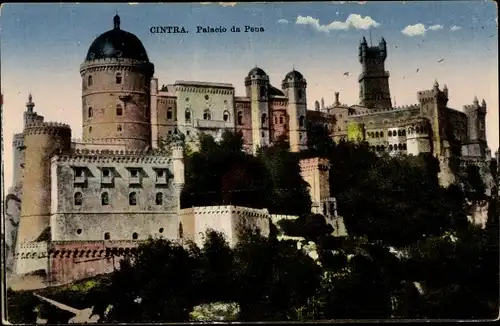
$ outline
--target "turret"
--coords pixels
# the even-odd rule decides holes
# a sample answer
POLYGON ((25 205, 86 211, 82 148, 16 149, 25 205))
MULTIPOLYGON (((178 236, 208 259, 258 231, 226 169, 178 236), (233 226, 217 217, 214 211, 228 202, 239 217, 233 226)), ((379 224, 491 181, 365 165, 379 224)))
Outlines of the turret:
POLYGON ((472 105, 468 105, 464 106, 464 110, 467 115, 468 133, 468 137, 470 142, 479 142, 483 143, 484 147, 486 143, 486 120, 487 108, 486 103, 483 98, 480 106, 477 96, 475 96, 472 105))
POLYGON ((306 148, 307 144, 307 135, 306 131, 307 121, 306 122, 307 114, 307 104, 306 91, 307 83, 302 74, 294 69, 287 74, 282 82, 282 88, 288 97, 288 106, 287 110, 289 118, 289 128, 290 150, 293 152, 297 152, 306 148))
POLYGON ((385 39, 384 40, 383 36, 379 44, 380 54, 381 59, 385 60, 387 57, 387 47, 385 39))
POLYGON ((322 96, 321 101, 321 111, 324 111, 325 110, 325 106, 324 99, 322 96))
POLYGON ((335 92, 334 95, 335 95, 335 99, 334 104, 335 106, 339 106, 340 105, 339 96, 339 92, 335 92))
POLYGON ((320 111, 320 103, 317 101, 315 101, 315 111, 320 111))
POLYGON ((270 141, 270 127, 268 95, 269 85, 269 76, 261 69, 255 66, 248 74, 245 79, 246 95, 250 98, 251 102, 252 139, 253 151, 255 154, 258 148, 268 146, 270 141))

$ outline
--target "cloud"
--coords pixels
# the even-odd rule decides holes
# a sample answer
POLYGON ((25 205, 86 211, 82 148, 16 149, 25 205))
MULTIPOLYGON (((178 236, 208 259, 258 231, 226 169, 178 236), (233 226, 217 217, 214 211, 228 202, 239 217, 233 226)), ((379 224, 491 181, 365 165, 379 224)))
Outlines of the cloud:
POLYGON ((451 30, 452 32, 460 30, 462 27, 454 25, 450 28, 450 32, 451 30))
POLYGON ((418 24, 406 26, 401 32, 405 35, 410 36, 410 37, 423 35, 428 31, 436 31, 442 29, 443 29, 443 25, 433 25, 426 27, 423 24, 419 23, 418 24))
POLYGON ((327 33, 331 30, 347 30, 351 28, 358 29, 362 29, 366 30, 372 27, 377 27, 381 25, 369 16, 363 17, 358 14, 350 14, 347 18, 345 22, 337 21, 333 21, 326 25, 320 25, 319 20, 310 16, 298 16, 296 20, 296 24, 301 25, 309 25, 318 31, 327 33))
POLYGON ((134 2, 127 3, 131 6, 137 5, 140 3, 135 2, 134 2))
POLYGON ((288 24, 289 23, 288 20, 284 19, 279 19, 277 22, 277 23, 282 24, 288 24))

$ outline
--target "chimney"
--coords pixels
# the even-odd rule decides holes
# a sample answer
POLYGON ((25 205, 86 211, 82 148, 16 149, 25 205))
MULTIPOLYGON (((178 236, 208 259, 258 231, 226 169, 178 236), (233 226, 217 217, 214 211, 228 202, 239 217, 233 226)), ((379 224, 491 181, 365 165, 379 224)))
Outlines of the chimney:
POLYGON ((335 104, 338 105, 340 104, 339 99, 339 92, 335 92, 335 104))

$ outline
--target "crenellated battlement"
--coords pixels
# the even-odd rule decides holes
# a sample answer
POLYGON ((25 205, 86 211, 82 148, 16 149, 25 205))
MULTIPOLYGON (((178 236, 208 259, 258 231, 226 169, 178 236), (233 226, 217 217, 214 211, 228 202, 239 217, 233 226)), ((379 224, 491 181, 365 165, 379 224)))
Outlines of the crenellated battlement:
POLYGON ((27 125, 24 131, 24 136, 35 135, 45 135, 62 136, 66 136, 71 134, 71 127, 67 124, 56 122, 42 122, 40 123, 36 123, 27 125))
POLYGON ((100 70, 104 70, 110 68, 120 67, 120 70, 135 69, 139 67, 150 66, 154 65, 148 61, 144 61, 140 60, 125 58, 101 58, 93 60, 86 61, 80 65, 80 72, 82 76, 85 71, 91 71, 89 72, 100 70))
POLYGON ((77 144, 91 144, 96 145, 103 144, 111 144, 126 145, 129 141, 125 139, 111 138, 97 138, 89 139, 85 140, 80 138, 73 138, 72 137, 71 142, 77 144))
POLYGON ((244 207, 228 205, 226 206, 209 206, 197 207, 189 208, 181 210, 181 215, 187 215, 191 214, 198 215, 211 215, 230 214, 228 213, 237 214, 240 216, 255 217, 262 218, 266 218, 270 215, 267 209, 259 209, 244 207))
POLYGON ((79 163, 142 163, 147 164, 151 163, 158 164, 169 164, 171 160, 166 153, 159 150, 138 150, 134 151, 124 150, 111 150, 103 149, 105 150, 89 149, 72 149, 69 155, 60 155, 52 157, 52 162, 79 163))
POLYGON ((14 147, 18 148, 24 146, 24 133, 16 133, 18 134, 14 134, 12 143, 13 147, 14 147))
POLYGON ((352 117, 363 116, 377 115, 378 114, 384 113, 399 112, 413 110, 418 109, 421 107, 417 104, 413 104, 415 105, 405 105, 391 108, 373 109, 367 109, 363 111, 359 112, 348 112, 348 116, 352 117))

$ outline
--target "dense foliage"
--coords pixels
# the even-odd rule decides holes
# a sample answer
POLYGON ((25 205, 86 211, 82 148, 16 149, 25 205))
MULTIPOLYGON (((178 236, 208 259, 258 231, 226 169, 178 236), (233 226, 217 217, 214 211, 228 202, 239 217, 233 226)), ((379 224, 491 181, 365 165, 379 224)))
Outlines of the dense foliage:
MULTIPOLYGON (((166 240, 152 239, 140 246, 138 257, 122 262, 121 269, 88 290, 79 290, 80 296, 75 296, 71 289, 59 290, 45 295, 75 307, 95 305, 101 313, 109 303, 114 307, 102 320, 109 322, 174 322, 189 321, 193 308, 214 303, 230 303, 238 306, 238 320, 255 321, 381 318, 497 318, 499 303, 499 199, 495 190, 488 197, 477 169, 469 166, 460 177, 460 184, 444 188, 438 184, 439 163, 431 156, 376 156, 365 143, 333 142, 322 128, 315 128, 308 134, 309 150, 298 154, 291 153, 283 143, 261 149, 255 157, 242 152, 242 140, 239 134, 226 133, 219 144, 208 136, 201 136, 199 152, 186 153, 186 185, 181 198, 183 207, 217 205, 234 205, 268 209, 272 212, 300 216, 295 220, 284 220, 273 226, 269 238, 247 230, 234 248, 230 248, 220 233, 209 232, 201 249, 192 243, 184 247, 166 240), (343 217, 349 236, 342 238, 332 236, 333 228, 322 215, 312 214, 307 185, 301 180, 298 159, 315 156, 327 157, 331 164, 329 182, 332 196, 336 197, 339 215, 343 217), (489 207, 486 227, 475 226, 468 221, 471 205, 485 202, 489 207), (314 243, 318 259, 311 258, 304 249, 299 249, 295 240, 278 240, 279 232, 302 239, 300 243, 314 243)), ((33 306, 41 303, 28 293, 9 293, 10 321, 33 322, 33 306)))

